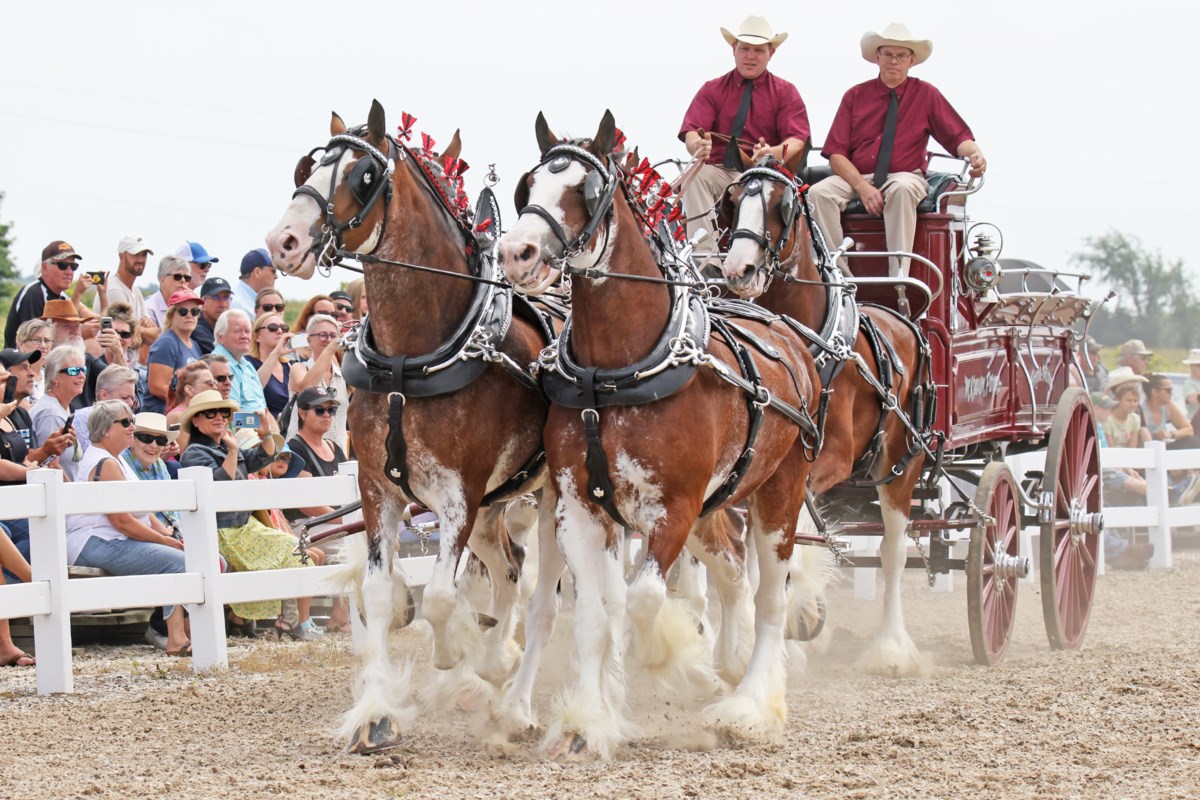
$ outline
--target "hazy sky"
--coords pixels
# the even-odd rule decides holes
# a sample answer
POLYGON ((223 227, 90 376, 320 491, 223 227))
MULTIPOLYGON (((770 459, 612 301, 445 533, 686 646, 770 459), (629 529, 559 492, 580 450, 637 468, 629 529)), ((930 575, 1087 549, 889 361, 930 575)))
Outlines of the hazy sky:
MULTIPOLYGON (((86 268, 113 268, 118 238, 130 232, 147 237, 160 257, 190 238, 221 259, 214 273, 234 280, 242 254, 261 244, 289 201, 297 157, 327 140, 331 109, 353 124, 365 121, 372 97, 383 102, 391 129, 405 110, 442 146, 461 127, 469 193, 474 197, 491 162, 502 177, 497 191, 511 225, 513 183, 536 159, 533 119, 543 109, 556 132, 590 136, 607 107, 640 150, 654 160, 685 154, 676 136, 685 108, 701 83, 732 68, 731 52, 718 33, 756 12, 790 35, 770 64, 772 71, 796 84, 808 106, 816 143, 823 140, 843 91, 875 74, 858 52, 861 34, 899 20, 935 43, 932 58, 911 73, 937 85, 969 122, 990 163, 986 187, 969 205, 973 217, 997 223, 1005 234, 1005 255, 1061 266, 1087 237, 1115 227, 1200 270, 1191 235, 1200 213, 1192 173, 1200 93, 1193 80, 1197 58, 1194 4, 1089 2, 759 3, 511 2, 408 3, 250 2, 54 2, 5 4, 6 42, 0 50, 0 191, 5 192, 0 218, 15 224, 15 255, 22 272, 31 273, 46 242, 64 237, 84 255, 86 268)), ((354 277, 344 272, 328 280, 279 279, 287 296, 302 298, 354 277)))

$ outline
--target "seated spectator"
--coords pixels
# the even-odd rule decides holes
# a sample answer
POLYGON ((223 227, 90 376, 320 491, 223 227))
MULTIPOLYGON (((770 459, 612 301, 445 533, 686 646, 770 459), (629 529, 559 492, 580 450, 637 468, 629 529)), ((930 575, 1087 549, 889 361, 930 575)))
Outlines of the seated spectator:
POLYGON ((29 352, 36 349, 41 352, 41 360, 38 364, 36 372, 33 391, 30 397, 32 402, 36 402, 44 392, 44 382, 43 371, 45 360, 55 343, 55 327, 53 322, 40 319, 32 319, 23 323, 18 327, 16 335, 16 349, 22 352, 29 352))
POLYGON ((1138 384, 1147 381, 1143 376, 1135 376, 1136 380, 1126 380, 1116 385, 1111 391, 1117 404, 1111 411, 1110 415, 1103 428, 1107 442, 1112 447, 1135 448, 1143 446, 1149 438, 1137 410, 1140 399, 1138 384))
POLYGON ((217 389, 224 399, 230 399, 232 387, 232 375, 228 358, 224 355, 213 353, 201 359, 208 367, 216 384, 217 389))
POLYGON ((70 287, 76 270, 82 257, 66 241, 54 240, 42 250, 39 279, 21 288, 13 298, 7 317, 4 340, 5 348, 16 347, 16 331, 21 324, 31 319, 45 318, 44 307, 51 300, 66 300, 66 292, 70 287))
MULTIPOLYGON (((87 376, 84 353, 69 345, 59 345, 53 349, 48 357, 45 372, 45 393, 31 409, 31 418, 33 426, 33 440, 35 444, 43 442, 65 429, 73 402, 82 395, 87 376)), ((79 461, 83 455, 81 447, 72 435, 72 453, 66 457, 79 461)))
POLYGON ((193 337, 204 354, 212 353, 215 345, 215 328, 220 316, 230 309, 233 295, 232 290, 227 281, 216 276, 206 279, 200 289, 200 296, 203 302, 203 312, 193 333, 193 337))
MULTIPOLYGON (((0 522, 0 587, 5 584, 5 573, 11 573, 18 581, 27 583, 32 580, 30 566, 27 560, 17 549, 10 540, 7 527, 0 522)), ((24 667, 36 665, 36 659, 16 646, 12 640, 8 619, 0 619, 0 667, 24 667)))
POLYGON ((175 255, 188 263, 191 275, 188 287, 194 292, 198 292, 207 278, 212 265, 219 262, 219 258, 211 256, 203 246, 196 242, 186 241, 176 249, 175 255))
POLYGON ((353 300, 348 292, 341 290, 330 292, 329 298, 334 302, 334 310, 331 315, 337 320, 340 326, 344 326, 354 318, 355 305, 353 300))
POLYGON ((138 376, 137 387, 138 408, 143 404, 148 396, 148 371, 142 357, 142 348, 143 342, 141 329, 131 307, 124 303, 114 303, 104 309, 104 315, 112 319, 113 331, 120 340, 123 351, 124 365, 134 371, 138 376))
MULTIPOLYGON (((193 397, 181 420, 182 430, 190 434, 190 442, 180 458, 183 467, 200 466, 211 470, 216 481, 246 480, 249 474, 269 465, 282 445, 282 438, 271 433, 265 417, 257 432, 262 443, 253 448, 241 449, 229 427, 233 412, 239 409, 235 401, 223 398, 219 392, 209 390, 193 397)), ((217 513, 219 552, 236 571, 252 571, 302 566, 301 558, 294 553, 295 539, 287 533, 268 527, 245 510, 217 513)), ((255 635, 252 620, 274 618, 277 633, 299 640, 307 639, 298 618, 289 620, 281 616, 281 603, 277 600, 234 604, 227 619, 230 629, 251 636, 255 635)))
POLYGON ((278 314, 282 318, 285 312, 286 307, 286 303, 281 293, 276 289, 272 287, 261 290, 257 293, 255 301, 254 314, 254 320, 267 313, 273 313, 278 314))
MULTIPOLYGON (((67 516, 67 539, 68 557, 71 564, 99 568, 115 575, 181 573, 185 571, 183 542, 154 515, 116 514, 77 514, 67 516)), ((80 474, 90 481, 137 481, 138 476, 120 454, 133 443, 134 420, 130 409, 121 401, 107 400, 96 403, 89 417, 89 435, 92 443, 80 466, 80 474)), ((163 608, 168 633, 167 654, 177 656, 191 656, 191 649, 185 631, 183 605, 163 608)))
MULTIPOLYGON (((1126 468, 1101 470, 1105 502, 1110 505, 1121 506, 1146 505, 1146 480, 1136 471, 1126 468)), ((1118 535, 1110 527, 1103 530, 1103 543, 1106 562, 1115 569, 1145 569, 1153 552, 1153 546, 1149 543, 1138 543, 1118 535)), ((1109 446, 1105 433, 1105 427, 1117 402, 1110 395, 1095 391, 1091 396, 1095 413, 1098 440, 1101 448, 1109 446)))
MULTIPOLYGON (((113 364, 103 370, 96 382, 97 402, 107 400, 120 400, 135 414, 138 409, 136 390, 137 374, 127 367, 113 364)), ((88 432, 88 420, 94 405, 79 409, 74 415, 73 430, 79 443, 79 448, 85 455, 90 443, 88 432)), ((83 462, 68 458, 62 465, 64 473, 70 481, 78 480, 78 465, 83 462)))
MULTIPOLYGON (((334 397, 347 398, 347 387, 336 357, 341 352, 341 346, 338 342, 339 328, 335 320, 330 316, 318 313, 309 320, 307 331, 312 357, 303 363, 293 365, 290 378, 290 389, 295 395, 308 388, 317 387, 328 390, 334 397)), ((346 411, 345 405, 339 405, 333 425, 328 434, 344 451, 348 445, 346 411)), ((296 433, 296 422, 294 416, 289 429, 289 438, 296 433)))
POLYGON ((332 319, 335 310, 335 302, 327 295, 314 295, 302 307, 291 329, 293 334, 307 331, 307 326, 312 317, 317 314, 328 316, 332 319))
POLYGON ((174 254, 164 256, 160 261, 158 269, 159 290, 145 299, 146 313, 159 328, 164 330, 168 327, 165 321, 168 309, 175 294, 183 290, 194 295, 190 288, 191 278, 191 270, 187 261, 174 254))
POLYGON ((1171 400, 1173 387, 1169 378, 1165 375, 1154 373, 1148 376, 1145 394, 1145 401, 1142 407, 1143 423, 1150 435, 1151 439, 1167 442, 1170 449, 1181 449, 1176 445, 1183 445, 1187 450, 1200 445, 1193 436, 1192 425, 1182 410, 1171 400))
POLYGON ((268 312, 259 317, 254 323, 249 353, 246 360, 256 368, 268 410, 278 420, 290 397, 289 384, 291 366, 290 335, 280 313, 268 312))
POLYGON ((252 322, 245 313, 238 309, 230 309, 221 316, 214 330, 217 342, 212 353, 227 356, 232 377, 230 397, 243 411, 263 413, 268 410, 257 368, 245 358, 250 351, 252 322))
POLYGON ((201 300, 189 290, 183 289, 172 294, 164 320, 165 324, 162 332, 150 349, 148 359, 148 383, 150 396, 144 406, 145 410, 165 414, 171 380, 178 370, 202 356, 199 347, 191 338, 201 312, 201 300))
POLYGON ((1200 411, 1200 348, 1194 348, 1190 350, 1188 357, 1181 362, 1188 367, 1190 372, 1188 379, 1184 383, 1183 389, 1185 404, 1185 412, 1190 421, 1194 419, 1200 411))
POLYGON ((355 319, 360 320, 367 315, 368 309, 368 303, 365 288, 365 281, 361 277, 350 282, 346 287, 346 292, 349 294, 354 311, 352 315, 355 319))
MULTIPOLYGON (((55 321, 55 346, 68 345, 79 350, 85 357, 85 365, 88 369, 88 379, 81 394, 73 402, 73 408, 77 409, 94 403, 94 382, 96 377, 108 364, 95 340, 99 327, 98 322, 86 323, 89 327, 88 331, 84 331, 85 324, 70 300, 52 300, 47 303, 44 311, 45 319, 55 321)), ((112 341, 111 337, 106 337, 106 343, 111 345, 112 341)))
MULTIPOLYGON (((184 412, 193 397, 204 391, 217 390, 217 385, 207 363, 201 360, 187 365, 178 371, 169 399, 170 409, 166 415, 167 423, 178 429, 184 412)), ((179 451, 187 447, 188 440, 187 433, 179 429, 178 444, 179 451)))
POLYGON ((234 290, 232 308, 240 309, 253 318, 257 316, 254 307, 259 292, 274 287, 279 272, 273 265, 268 251, 264 248, 258 248, 245 253, 240 264, 240 272, 241 278, 234 290))

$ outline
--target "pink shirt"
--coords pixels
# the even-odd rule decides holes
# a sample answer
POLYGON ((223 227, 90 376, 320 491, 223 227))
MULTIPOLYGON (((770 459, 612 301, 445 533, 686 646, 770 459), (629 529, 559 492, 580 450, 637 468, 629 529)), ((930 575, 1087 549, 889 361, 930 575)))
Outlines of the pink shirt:
MULTIPOLYGON (((788 138, 806 141, 810 139, 810 126, 805 105, 794 85, 765 71, 755 80, 750 109, 740 139, 753 142, 761 137, 771 146, 778 145, 788 138)), ((730 131, 743 94, 743 77, 735 70, 705 83, 697 93, 685 115, 678 137, 682 142, 688 132, 700 129, 727 135, 730 131)), ((726 146, 726 141, 714 137, 708 163, 719 165, 723 163, 726 146)))
MULTIPOLYGON (((961 143, 974 138, 968 126, 934 86, 910 76, 896 89, 899 100, 896 135, 888 172, 926 172, 928 141, 931 136, 953 156, 961 143)), ((827 159, 834 155, 841 155, 849 159, 860 173, 869 175, 874 172, 881 143, 889 92, 888 87, 878 77, 853 87, 844 94, 821 153, 827 159)))

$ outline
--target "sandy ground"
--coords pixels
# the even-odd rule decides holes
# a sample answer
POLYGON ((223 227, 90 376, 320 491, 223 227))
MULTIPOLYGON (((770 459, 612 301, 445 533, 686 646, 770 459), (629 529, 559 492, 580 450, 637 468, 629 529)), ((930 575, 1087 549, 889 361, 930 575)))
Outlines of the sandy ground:
MULTIPOLYGON (((547 763, 531 738, 504 757, 484 750, 473 739, 474 715, 460 710, 423 716, 395 756, 346 756, 328 731, 349 702, 355 663, 343 634, 308 643, 231 640, 231 670, 203 676, 145 646, 81 648, 76 658, 76 695, 38 698, 31 670, 4 670, 0 677, 0 797, 196 798, 337 797, 597 798, 950 797, 1179 797, 1200 794, 1200 551, 1178 552, 1175 569, 1151 573, 1110 573, 1101 580, 1084 651, 1068 653, 1049 651, 1036 588, 1021 586, 1013 648, 1002 667, 983 668, 973 665, 966 622, 965 581, 958 575, 955 593, 930 593, 917 571, 906 574, 905 595, 913 638, 934 663, 928 677, 902 680, 868 678, 849 668, 875 624, 880 602, 854 602, 847 587, 834 594, 830 616, 834 642, 828 653, 811 661, 806 677, 792 682, 786 741, 770 746, 732 745, 703 750, 698 714, 662 689, 641 681, 630 694, 645 735, 605 763, 547 763)), ((419 626, 394 634, 394 653, 416 653, 418 681, 429 679, 428 650, 419 626)), ((536 699, 543 715, 566 664, 561 626, 536 699)))

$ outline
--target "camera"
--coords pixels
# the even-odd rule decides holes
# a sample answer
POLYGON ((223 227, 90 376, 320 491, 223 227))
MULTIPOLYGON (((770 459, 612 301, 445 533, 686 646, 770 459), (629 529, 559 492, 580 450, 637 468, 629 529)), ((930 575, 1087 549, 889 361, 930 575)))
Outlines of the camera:
POLYGON ((94 272, 89 272, 85 274, 92 285, 105 285, 107 278, 107 272, 99 271, 94 272))
POLYGON ((113 321, 112 317, 106 316, 100 317, 100 326, 101 330, 113 330, 113 321))
POLYGON ((260 425, 260 421, 259 414, 254 412, 242 412, 238 411, 233 413, 232 422, 232 427, 235 429, 249 428, 250 429, 257 429, 260 425))

